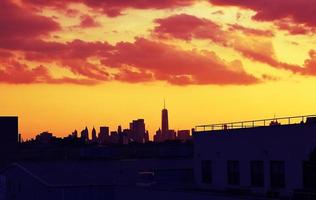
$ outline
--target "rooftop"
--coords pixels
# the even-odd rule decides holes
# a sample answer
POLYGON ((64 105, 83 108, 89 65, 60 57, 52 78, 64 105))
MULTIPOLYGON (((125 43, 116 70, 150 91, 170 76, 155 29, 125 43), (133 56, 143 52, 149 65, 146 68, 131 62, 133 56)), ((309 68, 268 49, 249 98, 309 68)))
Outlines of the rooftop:
POLYGON ((316 123, 316 115, 304 115, 300 116, 282 117, 275 118, 272 118, 255 120, 241 121, 237 122, 221 123, 213 124, 201 125, 195 126, 195 132, 212 131, 218 130, 237 129, 250 128, 261 127, 270 126, 274 126, 278 125, 279 126, 283 125, 298 124, 305 124, 316 123))

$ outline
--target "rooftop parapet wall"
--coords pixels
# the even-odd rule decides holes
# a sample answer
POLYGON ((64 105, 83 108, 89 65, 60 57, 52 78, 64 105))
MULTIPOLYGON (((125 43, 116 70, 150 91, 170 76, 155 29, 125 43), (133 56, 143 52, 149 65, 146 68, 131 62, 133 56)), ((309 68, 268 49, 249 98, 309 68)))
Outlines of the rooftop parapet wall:
POLYGON ((223 123, 211 124, 203 125, 199 125, 195 127, 195 132, 199 132, 210 131, 218 130, 237 129, 252 128, 279 125, 303 124, 305 124, 316 123, 316 115, 303 115, 301 116, 282 117, 265 119, 253 120, 235 122, 223 123))

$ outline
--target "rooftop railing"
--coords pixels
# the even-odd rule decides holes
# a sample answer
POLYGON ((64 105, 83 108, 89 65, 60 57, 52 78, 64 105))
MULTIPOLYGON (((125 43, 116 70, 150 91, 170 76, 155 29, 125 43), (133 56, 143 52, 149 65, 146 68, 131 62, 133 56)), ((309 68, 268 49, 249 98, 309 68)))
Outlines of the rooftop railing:
POLYGON ((301 116, 281 117, 266 119, 253 120, 245 121, 234 122, 224 123, 201 125, 195 126, 195 132, 204 131, 222 130, 231 129, 252 128, 257 127, 271 126, 278 125, 300 124, 309 123, 316 123, 316 115, 305 115, 301 116))

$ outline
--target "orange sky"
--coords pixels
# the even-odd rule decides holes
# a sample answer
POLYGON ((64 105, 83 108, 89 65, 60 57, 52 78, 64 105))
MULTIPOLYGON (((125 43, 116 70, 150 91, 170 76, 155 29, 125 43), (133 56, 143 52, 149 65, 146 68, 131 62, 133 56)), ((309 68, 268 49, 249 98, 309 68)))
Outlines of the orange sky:
POLYGON ((75 129, 92 128, 107 124, 113 131, 119 124, 128 129, 128 123, 133 119, 144 118, 151 137, 160 126, 161 109, 165 97, 169 113, 170 127, 174 129, 190 129, 199 124, 244 120, 292 115, 315 114, 316 95, 313 91, 316 84, 316 20, 314 16, 316 12, 316 0, 274 0, 252 1, 215 0, 205 1, 181 0, 158 1, 150 0, 141 1, 61 0, 52 1, 36 0, 3 0, 0 4, 0 91, 1 115, 19 115, 19 129, 24 138, 30 138, 42 131, 49 131, 58 136, 65 136, 75 129))

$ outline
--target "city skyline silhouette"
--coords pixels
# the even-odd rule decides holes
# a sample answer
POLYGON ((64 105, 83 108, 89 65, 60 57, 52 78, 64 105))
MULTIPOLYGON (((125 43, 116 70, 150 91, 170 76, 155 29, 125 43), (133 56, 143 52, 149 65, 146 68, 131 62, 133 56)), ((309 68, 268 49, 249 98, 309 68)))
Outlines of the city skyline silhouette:
MULTIPOLYGON (((168 111, 164 100, 163 107, 161 111, 161 126, 156 130, 156 134, 152 133, 151 136, 146 128, 145 121, 144 119, 139 119, 133 120, 129 123, 129 127, 123 127, 119 124, 116 128, 112 127, 109 127, 104 124, 99 127, 95 126, 89 128, 86 126, 80 130, 74 129, 70 134, 63 136, 64 138, 69 137, 81 138, 84 142, 101 143, 124 143, 123 140, 135 142, 140 143, 145 143, 150 141, 161 142, 171 140, 175 140, 178 138, 186 139, 190 139, 191 135, 191 128, 187 129, 173 130, 175 129, 169 129, 169 124, 168 111), (100 130, 97 132, 95 127, 100 130)), ((24 138, 21 132, 19 134, 20 140, 24 141, 37 140, 48 140, 53 137, 55 137, 54 133, 49 133, 49 126, 46 130, 39 133, 34 137, 30 138, 24 138)))

